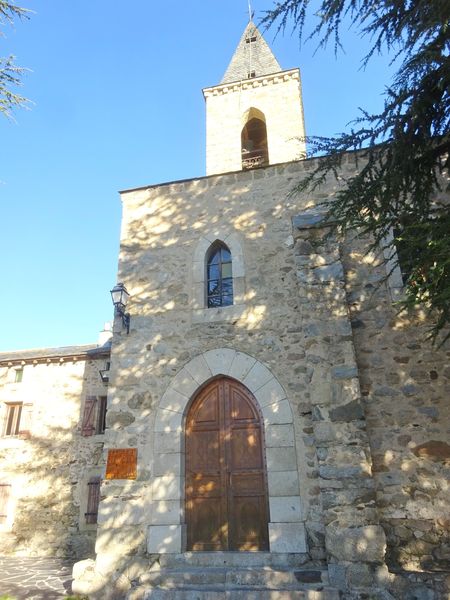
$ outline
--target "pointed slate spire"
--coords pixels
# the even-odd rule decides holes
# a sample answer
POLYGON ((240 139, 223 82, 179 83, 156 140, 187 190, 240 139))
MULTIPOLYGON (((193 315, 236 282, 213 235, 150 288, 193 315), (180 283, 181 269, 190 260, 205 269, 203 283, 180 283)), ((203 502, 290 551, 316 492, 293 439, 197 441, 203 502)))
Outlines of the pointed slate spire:
POLYGON ((262 76, 278 72, 282 70, 274 55, 254 23, 250 20, 242 36, 235 52, 222 80, 221 84, 262 76))

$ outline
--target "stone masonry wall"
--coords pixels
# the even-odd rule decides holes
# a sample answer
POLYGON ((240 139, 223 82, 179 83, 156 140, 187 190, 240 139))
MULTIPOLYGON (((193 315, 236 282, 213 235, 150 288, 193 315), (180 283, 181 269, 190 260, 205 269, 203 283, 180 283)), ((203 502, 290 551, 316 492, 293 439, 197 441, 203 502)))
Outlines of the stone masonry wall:
MULTIPOLYGON (((203 377, 191 368, 219 348, 250 357, 266 367, 285 392, 293 413, 295 464, 289 451, 278 454, 280 472, 296 468, 300 483, 299 502, 284 506, 306 527, 309 560, 328 560, 331 580, 338 588, 382 586, 390 579, 384 564, 385 550, 390 565, 426 568, 429 560, 443 567, 446 563, 447 467, 446 350, 421 352, 420 330, 396 319, 388 296, 376 296, 376 304, 370 304, 380 272, 366 269, 371 259, 363 256, 364 245, 346 245, 334 239, 323 245, 313 223, 307 222, 316 205, 333 196, 339 183, 332 180, 314 195, 289 197, 293 185, 315 162, 305 161, 124 192, 119 275, 130 293, 131 330, 128 336, 117 320, 114 334, 105 448, 138 448, 137 480, 104 481, 98 528, 96 569, 104 578, 114 571, 124 574, 128 561, 144 559, 151 548, 163 553, 182 549, 178 523, 183 523, 183 462, 177 445, 183 430, 183 407, 203 377), (236 259, 239 306, 198 311, 198 245, 229 239, 239 251, 236 259), (155 546, 148 536, 156 531, 155 525, 167 523, 155 546), (170 389, 172 405, 162 403, 170 389), (163 405, 166 420, 156 419, 163 405), (187 370, 186 385, 179 377, 187 370)), ((351 156, 343 166, 344 176, 355 169, 351 156)))
POLYGON ((421 313, 399 315, 392 301, 384 267, 376 266, 379 261, 376 256, 364 254, 369 240, 348 239, 345 251, 345 263, 348 300, 370 444, 372 454, 377 506, 388 540, 387 561, 392 568, 446 571, 450 570, 450 411, 449 406, 450 390, 449 343, 438 349, 426 341, 427 325, 421 313))
POLYGON ((105 367, 105 357, 90 360, 69 358, 29 361, 23 365, 23 382, 14 383, 14 366, 0 368, 0 436, 4 431, 3 427, 8 402, 24 402, 22 419, 27 418, 29 435, 0 437, 0 483, 11 484, 11 498, 9 503, 7 523, 0 530, 1 553, 24 556, 64 556, 85 557, 93 552, 97 525, 86 525, 84 515, 87 499, 87 484, 90 476, 103 474, 102 458, 103 436, 81 437, 80 433, 82 412, 86 395, 106 395, 106 386, 101 382, 98 370, 105 367))
POLYGON ((309 308, 309 328, 314 330, 315 337, 308 346, 306 357, 311 376, 310 380, 309 409, 318 464, 317 480, 323 511, 323 522, 330 582, 342 589, 354 589, 380 585, 386 577, 384 558, 386 545, 385 534, 380 525, 376 507, 371 455, 362 402, 344 285, 345 280, 339 241, 324 227, 324 212, 310 207, 294 218, 295 255, 299 285, 299 301, 309 308))
MULTIPOLYGON (((97 543, 97 567, 105 572, 135 553, 146 553, 149 527, 162 522, 162 517, 182 519, 183 503, 179 501, 183 466, 177 457, 176 440, 179 435, 179 408, 173 408, 173 423, 167 423, 167 433, 173 431, 173 448, 164 445, 166 453, 173 455, 175 462, 156 463, 153 451, 163 431, 155 431, 157 407, 174 379, 191 360, 217 348, 228 348, 256 360, 267 368, 286 393, 293 415, 294 439, 280 442, 288 447, 277 452, 276 467, 279 472, 297 470, 301 488, 296 494, 281 485, 276 509, 284 513, 279 519, 305 523, 313 560, 322 560, 325 555, 322 516, 317 478, 317 461, 313 441, 309 404, 311 365, 306 359, 306 351, 317 335, 310 323, 309 307, 299 303, 291 219, 299 207, 285 198, 302 165, 293 164, 137 190, 123 194, 124 209, 119 269, 119 277, 130 293, 131 330, 128 336, 117 322, 113 341, 110 398, 106 438, 108 448, 138 447, 138 472, 136 481, 109 481, 102 486, 101 521, 97 543), (225 309, 210 309, 202 320, 196 320, 195 287, 193 264, 199 240, 225 240, 233 234, 239 241, 244 269, 238 277, 244 280, 241 304, 225 309), (163 513, 161 497, 167 501, 166 509, 176 513, 163 513)), ((173 551, 179 528, 172 520, 163 538, 166 551, 173 551)), ((286 539, 285 552, 298 547, 286 539)), ((192 373, 193 378, 198 381, 200 373, 192 373)))

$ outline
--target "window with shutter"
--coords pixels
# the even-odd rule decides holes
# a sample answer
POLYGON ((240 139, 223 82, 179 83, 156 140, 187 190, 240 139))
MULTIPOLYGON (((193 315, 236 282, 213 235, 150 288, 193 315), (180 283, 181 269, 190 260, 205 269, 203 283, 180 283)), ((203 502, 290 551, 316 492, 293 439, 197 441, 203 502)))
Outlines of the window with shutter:
POLYGON ((89 396, 86 398, 83 415, 81 432, 82 436, 91 436, 95 434, 96 430, 96 423, 95 419, 96 415, 96 408, 97 398, 94 396, 89 396))
POLYGON ((0 526, 6 524, 8 515, 8 509, 9 501, 11 493, 11 485, 9 484, 0 483, 0 526))
POLYGON ((101 477, 95 476, 90 479, 88 483, 88 493, 87 510, 85 514, 86 522, 88 524, 96 524, 98 515, 98 507, 100 499, 100 493, 101 477))
POLYGON ((103 396, 98 398, 97 405, 97 423, 96 434, 102 434, 105 432, 106 424, 107 400, 107 396, 103 396))
POLYGON ((33 403, 24 403, 23 402, 18 435, 23 438, 29 438, 31 435, 32 424, 33 408, 33 403))
POLYGON ((7 404, 6 415, 4 426, 3 435, 6 436, 15 436, 19 434, 20 428, 20 424, 22 412, 22 403, 10 403, 12 404, 7 404))

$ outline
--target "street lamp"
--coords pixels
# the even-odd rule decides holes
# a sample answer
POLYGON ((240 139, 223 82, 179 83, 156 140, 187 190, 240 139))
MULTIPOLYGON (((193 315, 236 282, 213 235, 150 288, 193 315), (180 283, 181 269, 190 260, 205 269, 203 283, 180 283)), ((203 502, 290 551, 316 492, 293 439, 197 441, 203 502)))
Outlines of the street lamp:
POLYGON ((121 317, 122 321, 122 325, 127 328, 127 334, 129 334, 130 324, 130 314, 125 311, 126 306, 130 295, 127 291, 123 283, 117 283, 111 291, 112 301, 115 308, 115 316, 121 317))

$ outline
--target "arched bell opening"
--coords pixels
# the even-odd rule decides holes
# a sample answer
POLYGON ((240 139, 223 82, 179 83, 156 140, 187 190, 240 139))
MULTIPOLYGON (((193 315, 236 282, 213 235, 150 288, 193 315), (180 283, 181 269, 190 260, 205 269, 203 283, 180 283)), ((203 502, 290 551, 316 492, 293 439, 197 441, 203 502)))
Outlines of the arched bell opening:
POLYGON ((269 162, 267 136, 267 131, 264 114, 258 110, 253 108, 248 111, 247 119, 241 133, 241 141, 242 167, 244 170, 262 166, 267 166, 269 162))

